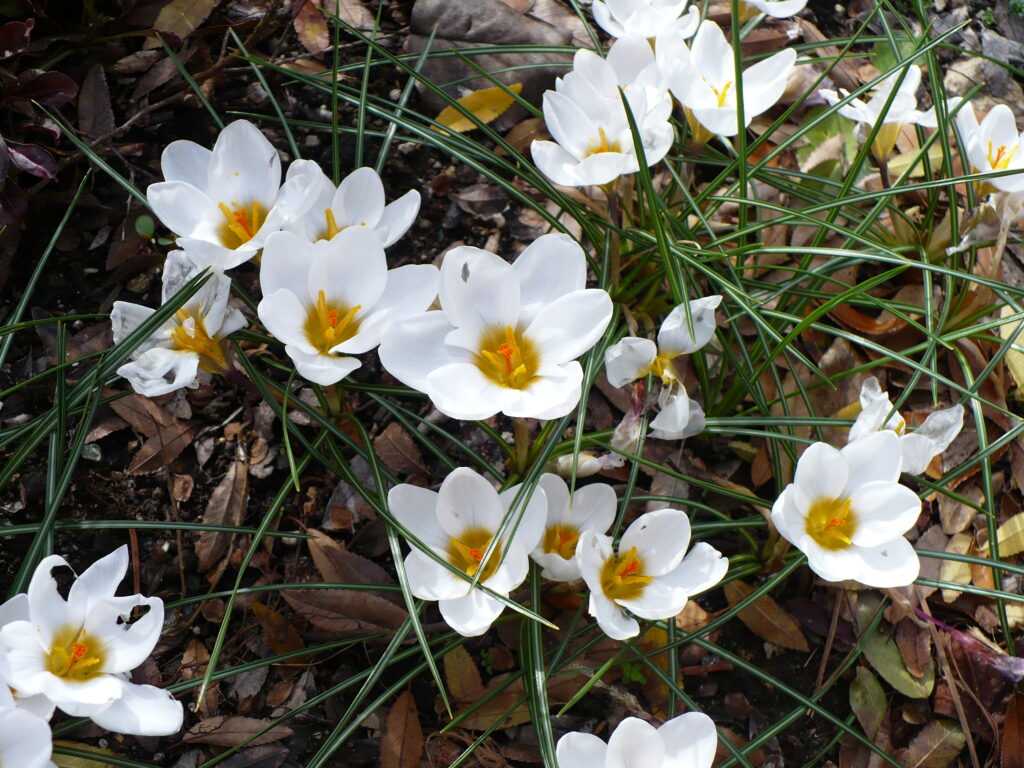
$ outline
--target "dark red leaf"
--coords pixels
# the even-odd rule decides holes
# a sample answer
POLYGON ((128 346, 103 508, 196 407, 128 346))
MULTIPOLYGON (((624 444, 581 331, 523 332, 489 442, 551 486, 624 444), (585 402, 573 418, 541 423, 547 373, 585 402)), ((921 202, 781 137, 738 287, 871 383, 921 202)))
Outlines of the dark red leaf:
POLYGON ((12 21, 0 26, 0 60, 6 60, 23 52, 28 48, 30 41, 30 34, 34 24, 33 18, 26 21, 12 21))
POLYGON ((11 161, 16 168, 40 178, 51 179, 56 176, 56 161, 48 151, 36 145, 9 141, 6 146, 11 161))
POLYGON ((7 91, 5 95, 5 100, 15 100, 36 101, 46 106, 59 106, 72 100, 78 94, 78 87, 72 79, 63 73, 54 71, 40 72, 36 70, 30 70, 19 75, 15 86, 7 91))

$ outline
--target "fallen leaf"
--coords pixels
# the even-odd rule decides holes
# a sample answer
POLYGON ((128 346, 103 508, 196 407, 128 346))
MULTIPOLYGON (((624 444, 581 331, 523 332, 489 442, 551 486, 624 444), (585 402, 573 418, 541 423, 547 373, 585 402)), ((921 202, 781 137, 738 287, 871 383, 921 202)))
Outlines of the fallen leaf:
POLYGON ((1015 692, 1011 700, 1002 726, 1002 737, 1000 741, 1000 768, 1024 768, 1024 692, 1015 692))
POLYGON ((931 634, 908 618, 900 620, 895 626, 894 638, 909 672, 919 679, 924 676, 930 663, 932 647, 931 634))
POLYGON ((185 733, 182 739, 185 743, 199 743, 217 746, 236 746, 244 743, 253 746, 274 742, 292 735, 293 730, 283 725, 276 725, 258 736, 256 734, 268 727, 273 721, 241 716, 216 716, 204 719, 197 723, 185 733))
MULTIPOLYGON (((1005 353, 1004 360, 1008 369, 1018 388, 1024 386, 1024 353, 1012 347, 1005 353)), ((1024 327, 1018 333, 1018 328, 1022 322, 1018 319, 1009 321, 999 326, 1000 336, 1004 339, 1014 338, 1013 344, 1024 349, 1024 327)), ((1015 310, 1009 305, 1004 305, 1000 312, 1000 317, 1005 318, 1016 314, 1015 310)))
POLYGON ((94 139, 112 132, 115 126, 115 122, 107 80, 103 66, 97 63, 89 71, 84 80, 79 94, 78 109, 78 120, 80 131, 86 136, 94 139))
MULTIPOLYGON (((481 123, 486 124, 492 122, 507 110, 516 101, 509 91, 517 95, 522 91, 523 83, 514 83, 505 87, 497 86, 474 91, 458 99, 457 103, 467 110, 481 123)), ((477 123, 470 119, 453 106, 448 106, 436 117, 436 122, 456 132, 465 132, 478 127, 477 123)))
POLYGON ((849 692, 850 705, 868 738, 873 740, 886 715, 887 709, 887 701, 883 688, 874 675, 866 667, 858 666, 856 673, 856 679, 850 683, 849 692))
POLYGON ((277 611, 272 609, 258 601, 254 601, 249 605, 264 631, 268 643, 275 654, 283 654, 301 650, 305 646, 295 627, 277 611))
POLYGON ((220 764, 220 768, 279 768, 289 755, 289 751, 285 746, 277 744, 269 744, 244 749, 237 753, 220 764))
POLYGON ((1024 550, 1024 513, 1018 513, 1007 520, 998 527, 997 535, 999 554, 1001 558, 1018 554, 1024 550))
POLYGON ((391 422, 374 440, 374 450, 387 467, 399 474, 429 474, 419 450, 406 430, 397 422, 391 422))
POLYGON ((443 657, 445 679, 448 691, 457 703, 468 703, 478 700, 482 695, 484 688, 478 668, 465 648, 461 645, 455 647, 443 657))
POLYGON ((922 699, 930 696, 935 682, 935 669, 933 661, 930 657, 921 679, 913 676, 906 667, 899 649, 893 639, 879 631, 870 636, 864 646, 864 656, 872 666, 892 687, 909 698, 922 699))
MULTIPOLYGON (((957 560, 943 560, 940 569, 939 579, 962 584, 969 584, 971 580, 971 568, 969 563, 957 560)), ((972 535, 965 533, 957 533, 951 537, 945 549, 946 552, 963 555, 970 551, 973 539, 972 535)), ((959 590, 943 588, 941 592, 943 601, 947 603, 954 602, 963 592, 959 590)))
POLYGON ((111 401, 110 406, 118 415, 126 421, 137 431, 147 438, 156 434, 162 429, 169 427, 174 423, 175 417, 170 414, 161 406, 151 399, 138 394, 133 393, 124 397, 111 401))
POLYGON ((966 737, 958 724, 950 720, 941 719, 930 722, 917 734, 906 749, 901 753, 900 761, 904 768, 946 768, 954 761, 966 744, 966 737))
POLYGON ((389 601, 367 592, 341 589, 337 590, 310 589, 306 590, 286 590, 282 594, 291 607, 316 627, 345 636, 357 634, 392 631, 402 624, 407 616, 405 609, 389 601))
MULTIPOLYGON (((248 499, 248 480, 247 461, 243 450, 239 449, 236 453, 236 459, 211 495, 203 516, 203 524, 237 526, 241 524, 248 499)), ((227 552, 229 544, 234 534, 221 531, 202 531, 196 544, 196 551, 199 559, 198 568, 201 573, 209 570, 227 552)))
MULTIPOLYGON (((173 0, 160 10, 153 24, 154 29, 162 33, 169 33, 182 41, 203 23, 210 15, 219 0, 173 0)), ((144 49, 161 48, 160 40, 150 38, 144 45, 144 49)))
POLYGON ((194 439, 201 425, 198 421, 177 421, 173 424, 147 439, 135 454, 126 472, 131 475, 152 473, 164 468, 171 464, 194 439))
POLYGON ((319 54, 331 46, 331 37, 327 19, 323 13, 317 0, 305 0, 300 4, 294 7, 293 25, 300 41, 307 51, 314 54, 319 54))
MULTIPOLYGON (((809 652, 809 646, 797 620, 786 611, 769 595, 765 594, 738 614, 738 618, 755 634, 763 639, 785 648, 805 652, 809 652)), ((739 580, 727 583, 724 587, 725 596, 730 607, 736 605, 753 592, 754 588, 739 580)))
POLYGON ((417 768, 424 750, 424 740, 416 706, 412 694, 406 690, 398 697, 387 716, 381 738, 381 768, 417 768))
MULTIPOLYGON (((307 529, 307 533, 314 537, 307 540, 307 544, 315 565, 324 581, 330 583, 384 584, 393 585, 396 581, 386 570, 372 561, 346 549, 328 535, 316 529, 307 529)), ((396 593, 381 591, 381 595, 391 599, 396 593)), ((401 600, 400 594, 397 599, 401 600)))

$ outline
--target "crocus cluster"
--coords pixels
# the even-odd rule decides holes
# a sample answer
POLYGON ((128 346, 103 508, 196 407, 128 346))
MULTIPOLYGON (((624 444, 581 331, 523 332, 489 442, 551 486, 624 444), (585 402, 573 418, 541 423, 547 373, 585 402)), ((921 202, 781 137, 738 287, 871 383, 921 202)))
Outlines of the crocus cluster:
POLYGON ((123 546, 83 571, 72 584, 66 598, 60 594, 52 570, 69 564, 60 556, 45 557, 38 566, 26 591, 0 605, 0 765, 33 768, 51 766, 52 743, 49 722, 56 708, 72 716, 89 717, 101 728, 119 733, 152 736, 175 734, 182 726, 183 705, 161 688, 131 683, 129 673, 149 657, 162 631, 164 611, 160 598, 114 595, 128 568, 128 547, 123 546), (145 609, 145 613, 133 620, 136 609, 145 609))
POLYGON ((624 531, 616 554, 611 537, 605 534, 615 518, 617 499, 611 487, 597 482, 570 492, 564 480, 553 474, 543 474, 536 488, 528 495, 520 484, 498 493, 489 482, 469 468, 458 468, 448 475, 437 492, 402 483, 391 490, 387 501, 392 515, 408 531, 411 551, 404 561, 413 595, 437 602, 444 620, 461 635, 474 636, 485 632, 502 611, 510 593, 526 579, 530 557, 542 568, 542 577, 571 583, 582 578, 590 592, 589 611, 606 635, 619 640, 639 635, 639 623, 625 611, 647 620, 664 620, 679 614, 689 598, 716 585, 724 576, 729 563, 716 549, 700 542, 689 551, 690 527, 686 512, 667 508, 641 515, 624 531), (527 497, 522 503, 512 506, 519 495, 527 497))

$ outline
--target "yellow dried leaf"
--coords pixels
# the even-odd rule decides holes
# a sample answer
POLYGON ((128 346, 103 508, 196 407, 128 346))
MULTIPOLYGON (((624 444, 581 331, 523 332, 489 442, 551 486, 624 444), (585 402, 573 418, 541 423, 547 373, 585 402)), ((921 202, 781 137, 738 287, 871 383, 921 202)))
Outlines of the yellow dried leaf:
MULTIPOLYGON (((494 120, 506 111, 516 101, 509 91, 517 95, 522 91, 522 83, 515 83, 505 87, 497 86, 474 91, 458 99, 457 103, 472 114, 480 122, 486 124, 494 120)), ((477 127, 477 123, 469 119, 453 106, 448 106, 435 118, 438 123, 456 132, 464 132, 477 127)))
MULTIPOLYGON (((1010 347, 1004 358, 1007 367, 1018 388, 1024 387, 1024 353, 1010 347)), ((1020 320, 1013 320, 999 326, 1000 334, 1003 339, 1008 339, 1016 336, 1014 343, 1018 346, 1024 347, 1024 330, 1016 334, 1017 329, 1020 324, 1020 320)), ((1015 311, 1008 305, 1003 307, 1000 313, 1001 318, 1014 315, 1015 311)))
MULTIPOLYGON (((962 584, 969 584, 971 580, 971 569, 969 563, 955 560, 942 560, 939 575, 940 580, 954 582, 962 584)), ((972 540, 971 535, 964 533, 957 533, 951 537, 944 551, 956 554, 966 554, 970 551, 972 540)), ((947 603, 953 602, 963 593, 959 590, 949 589, 942 589, 942 599, 947 603)))
POLYGON ((997 528, 998 549, 1000 557, 1012 556, 1024 551, 1024 513, 1018 513, 1007 520, 997 528))

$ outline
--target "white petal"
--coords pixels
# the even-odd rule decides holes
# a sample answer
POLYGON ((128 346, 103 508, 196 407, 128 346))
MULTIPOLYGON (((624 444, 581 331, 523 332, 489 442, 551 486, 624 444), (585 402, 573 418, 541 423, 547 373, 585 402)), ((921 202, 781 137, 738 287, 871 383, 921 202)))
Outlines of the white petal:
POLYGON ((175 734, 181 729, 183 721, 183 706, 169 692, 153 686, 125 683, 121 697, 104 710, 91 715, 92 720, 102 728, 118 733, 145 736, 163 736, 175 734))
POLYGON ((903 536, 872 548, 860 547, 853 548, 862 563, 859 572, 853 578, 865 585, 880 588, 894 588, 911 584, 919 575, 920 565, 917 553, 911 544, 903 536))
MULTIPOLYGON (((530 552, 538 545, 545 530, 548 517, 548 501, 543 487, 538 485, 527 499, 524 506, 521 502, 516 513, 519 519, 515 529, 514 540, 522 546, 526 552, 530 552)), ((498 494, 503 510, 503 514, 509 510, 516 495, 520 490, 523 484, 518 484, 498 494)), ((512 526, 516 521, 512 521, 503 535, 503 540, 507 542, 510 540, 512 526)))
MULTIPOLYGON (((584 186, 591 182, 582 180, 576 172, 580 161, 564 148, 554 142, 548 141, 534 140, 531 144, 531 156, 535 165, 541 173, 556 184, 567 186, 584 186)), ((598 183, 606 183, 616 177, 612 177, 598 183)))
POLYGON ((605 764, 606 768, 640 768, 644 766, 661 766, 665 756, 665 747, 655 728, 648 723, 635 717, 628 717, 621 721, 609 739, 605 764))
POLYGON ((426 392, 428 375, 439 367, 457 361, 469 361, 470 353, 445 345, 444 338, 453 329, 443 311, 433 310, 391 324, 382 338, 378 353, 381 363, 390 374, 411 388, 426 392))
POLYGON ((518 543, 513 541, 503 554, 503 558, 493 574, 484 582, 487 587, 498 593, 507 595, 524 581, 529 571, 529 558, 526 550, 521 547, 518 543))
POLYGON ((501 613, 505 604, 474 588, 469 594, 459 598, 439 600, 438 606, 442 616, 451 628, 463 636, 478 636, 484 634, 501 613))
POLYGON ((855 530, 851 538, 854 544, 864 547, 872 547, 901 536, 915 524, 921 512, 921 500, 911 489, 897 483, 881 482, 869 482, 856 489, 851 496, 851 506, 857 521, 855 530))
POLYGON ((795 473, 794 482, 811 501, 821 498, 834 499, 839 498, 847 486, 849 472, 848 463, 843 454, 828 444, 819 442, 809 446, 799 458, 795 473))
POLYGON ((206 189, 208 167, 212 157, 211 151, 191 141, 183 140, 176 140, 167 145, 161 154, 161 169, 165 182, 174 180, 183 181, 199 189, 206 189))
POLYGON ((604 535, 592 530, 585 530, 581 532, 576 551, 576 558, 582 576, 592 594, 596 593, 601 594, 602 590, 600 575, 603 565, 613 554, 612 540, 610 536, 604 535))
POLYGON ((29 621, 17 621, 6 624, 0 631, 0 654, 3 658, 6 681, 19 692, 19 696, 33 697, 41 692, 40 684, 42 677, 49 674, 45 667, 46 655, 50 648, 51 636, 41 637, 37 627, 29 621))
POLYGON ((677 568, 662 576, 656 577, 655 581, 683 589, 691 597, 712 588, 719 583, 728 570, 729 562, 718 550, 704 542, 697 542, 677 568))
POLYGON ((219 215, 216 204, 204 191, 183 181, 169 181, 152 184, 147 188, 147 200, 154 213, 166 227, 177 235, 218 242, 215 214, 219 215))
POLYGON ((610 384, 615 387, 621 387, 645 375, 657 355, 657 347, 652 340, 636 337, 626 337, 605 350, 605 358, 606 374, 610 384))
POLYGON ((513 263, 512 268, 519 281, 520 291, 520 322, 527 327, 541 309, 562 296, 586 288, 586 261, 584 252, 577 241, 567 235, 559 233, 549 233, 538 238, 522 251, 513 263))
POLYGON ((614 601, 640 618, 653 621, 666 619, 677 615, 683 608, 688 600, 688 596, 685 590, 670 583, 657 578, 650 583, 643 586, 643 591, 637 597, 629 599, 618 599, 614 601))
POLYGON ((611 318, 612 302, 607 292, 601 289, 586 289, 561 296, 541 309, 523 334, 538 346, 540 357, 546 363, 559 364, 574 360, 594 346, 603 334, 611 318))
POLYGON ((912 474, 919 474, 925 470, 933 457, 945 451, 963 428, 964 408, 958 404, 950 408, 932 412, 917 430, 901 437, 900 442, 903 458, 903 471, 912 474))
POLYGON ((309 355, 317 354, 318 350, 312 345, 307 335, 305 327, 310 309, 298 296, 287 289, 283 288, 272 293, 266 293, 257 308, 258 316, 265 327, 274 337, 288 345, 301 349, 309 355))
POLYGON ((152 316, 156 310, 129 302, 115 301, 111 313, 111 321, 114 343, 119 344, 138 327, 152 316))
POLYGON ((753 65, 745 70, 743 76, 744 98, 744 118, 747 125, 755 117, 766 111, 776 104, 786 89, 789 77, 794 67, 797 56, 795 49, 786 48, 771 56, 753 65))
POLYGON ((41 690, 59 709, 70 715, 90 717, 108 707, 122 695, 125 683, 121 678, 113 675, 103 675, 83 681, 70 681, 52 674, 40 675, 39 681, 41 690))
POLYGON ((349 308, 359 305, 365 308, 373 306, 381 297, 387 283, 387 263, 382 245, 369 228, 353 227, 343 231, 331 240, 317 245, 317 254, 310 266, 308 280, 308 298, 315 303, 321 290, 329 301, 339 302, 349 308))
POLYGON ((101 642, 106 650, 102 671, 108 673, 128 672, 141 664, 149 657, 159 638, 163 627, 164 609, 161 598, 137 595, 130 601, 136 606, 146 606, 150 609, 145 615, 130 624, 118 623, 117 619, 126 612, 123 602, 119 605, 106 600, 90 604, 90 611, 85 622, 86 631, 101 642))
POLYGON ((448 545, 448 536, 438 523, 436 513, 437 493, 432 491, 409 484, 399 484, 391 489, 388 494, 388 508, 398 521, 423 543, 439 553, 446 552, 448 545))
POLYGON ((652 429, 651 436, 665 440, 681 439, 698 433, 703 430, 706 424, 702 409, 688 397, 686 390, 680 382, 661 388, 658 399, 660 409, 658 415, 649 423, 652 429))
POLYGON ((705 21, 698 30, 691 44, 691 59, 694 66, 703 78, 711 85, 719 88, 729 82, 734 81, 735 76, 733 52, 721 29, 715 22, 705 21))
POLYGON ((566 559, 557 553, 547 553, 535 549, 530 556, 542 569, 541 576, 545 579, 562 582, 571 582, 582 578, 576 558, 566 559))
POLYGON ((440 277, 437 268, 430 265, 406 265, 387 271, 387 280, 384 292, 374 306, 374 310, 388 309, 392 311, 392 322, 423 313, 433 302, 437 295, 440 277))
POLYGON ((281 182, 280 158, 276 150, 257 127, 245 120, 237 120, 223 129, 215 142, 208 170, 207 190, 216 203, 223 203, 231 207, 251 206, 253 201, 257 201, 268 210, 275 204, 281 182))
MULTIPOLYGON (((623 143, 624 152, 604 152, 590 155, 582 160, 573 171, 575 179, 572 186, 583 186, 607 184, 622 175, 634 173, 639 169, 638 161, 633 151, 633 146, 631 138, 629 144, 623 143)), ((649 164, 655 161, 648 157, 649 164)))
POLYGON ((596 620, 602 631, 609 637, 615 640, 625 640, 639 635, 639 623, 634 619, 626 614, 624 610, 601 593, 596 593, 592 591, 589 600, 588 611, 596 620))
POLYGON ((299 374, 309 381, 325 386, 336 384, 362 365, 360 361, 352 357, 320 354, 310 354, 302 348, 286 344, 285 351, 291 357, 299 374))
POLYGON ((49 763, 52 752, 51 732, 47 722, 24 710, 14 708, 0 711, 0 765, 21 768, 45 768, 49 763))
POLYGON ((722 299, 718 294, 691 301, 686 305, 679 305, 673 309, 663 322, 658 333, 658 352, 667 357, 674 357, 684 354, 690 354, 704 347, 713 336, 716 326, 714 314, 722 299), (693 331, 691 334, 687 319, 687 307, 692 325, 693 331))
POLYGON ((198 372, 199 358, 197 354, 186 351, 179 352, 160 347, 155 347, 148 350, 133 361, 118 368, 117 373, 128 381, 137 393, 150 397, 154 397, 195 385, 198 372))
POLYGON ((467 595, 470 588, 469 584, 431 559, 424 553, 414 549, 405 559, 405 565, 412 593, 418 598, 428 600, 444 600, 455 599, 467 595))
POLYGON ((215 271, 222 272, 234 268, 252 259, 259 249, 247 243, 234 250, 225 247, 216 242, 190 237, 181 237, 176 240, 176 245, 187 253, 191 261, 199 268, 212 267, 215 271))
POLYGON ((402 237, 411 226, 419 212, 421 200, 419 193, 415 190, 410 190, 404 195, 385 207, 374 230, 386 248, 402 237))
POLYGON ((618 549, 620 556, 628 552, 635 546, 643 565, 643 576, 661 576, 676 568, 683 559, 690 541, 690 525, 688 517, 684 511, 666 508, 642 514, 628 527, 621 538, 618 549))
POLYGON ((543 490, 547 504, 547 510, 546 521, 548 525, 559 523, 568 523, 571 511, 569 489, 564 479, 554 473, 543 473, 539 479, 538 486, 543 490))
POLYGON ((14 596, 2 604, 0 604, 0 628, 14 621, 28 621, 30 618, 29 603, 27 594, 22 593, 14 596))
POLYGON ((591 529, 599 533, 605 533, 612 523, 616 515, 618 500, 614 490, 611 486, 604 483, 593 483, 576 490, 572 496, 571 507, 566 521, 577 527, 579 531, 591 529))
POLYGON ((795 544, 805 532, 805 515, 796 505, 793 492, 794 484, 789 484, 780 494, 772 506, 771 515, 772 523, 782 537, 795 544))
POLYGON ((440 300, 444 311, 452 325, 480 335, 493 328, 516 327, 519 322, 520 301, 519 286, 511 266, 497 255, 484 250, 467 246, 459 246, 445 253, 440 272, 440 300))
POLYGON ((664 723, 657 731, 665 747, 665 757, 660 768, 711 768, 717 748, 718 737, 714 721, 702 712, 687 712, 664 723))
MULTIPOLYGON (((556 758, 559 768, 604 768, 607 745, 598 737, 592 734, 579 732, 569 732, 561 737, 556 746, 556 758)), ((600 0, 595 0, 594 6, 595 18, 597 15, 596 10, 600 0)))
POLYGON ((363 226, 374 228, 379 221, 385 208, 385 194, 383 185, 377 173, 372 168, 364 167, 354 171, 344 178, 338 188, 331 206, 337 222, 340 227, 363 226))
POLYGON ((92 602, 114 597, 120 583, 127 573, 129 558, 127 545, 123 545, 112 552, 96 561, 80 574, 70 588, 68 602, 83 600, 88 604, 92 602))
POLYGON ((505 513, 497 492, 489 482, 470 468, 460 467, 449 473, 439 488, 436 508, 437 520, 442 530, 449 536, 460 537, 468 528, 484 529, 492 534, 497 531, 505 513))
POLYGON ((745 0, 743 1, 755 7, 763 13, 775 18, 788 18, 802 11, 807 4, 807 0, 745 0))
POLYGON ((430 396, 438 410, 452 418, 464 420, 474 420, 487 418, 505 409, 506 401, 512 397, 518 396, 518 392, 501 386, 485 376, 476 365, 465 363, 451 363, 435 370, 429 374, 424 388, 430 396))
POLYGON ((306 297, 308 288, 308 275, 317 253, 313 245, 291 232, 276 232, 269 236, 264 247, 260 264, 260 288, 265 297, 283 289, 289 291, 297 297, 306 297))
POLYGON ((579 404, 583 374, 580 364, 574 361, 563 365, 544 366, 525 390, 516 390, 501 388, 505 399, 501 410, 508 415, 514 417, 534 418, 544 420, 559 418, 570 412, 579 404))
POLYGON ((849 444, 841 450, 842 459, 847 463, 848 475, 845 488, 842 493, 848 497, 862 485, 874 481, 896 482, 899 478, 902 461, 902 451, 899 439, 894 432, 887 430, 872 433, 849 444))
POLYGON ((835 582, 851 579, 860 580, 860 574, 862 570, 862 563, 855 546, 845 549, 831 551, 823 549, 809 535, 803 534, 795 544, 806 555, 809 567, 824 580, 835 582))
POLYGON ((53 636, 67 626, 79 627, 84 620, 89 601, 79 598, 72 602, 65 601, 59 594, 56 581, 51 574, 53 569, 61 566, 69 567, 65 559, 57 555, 51 555, 42 559, 35 569, 27 591, 31 621, 35 629, 38 643, 43 647, 47 648, 52 645, 53 636))

